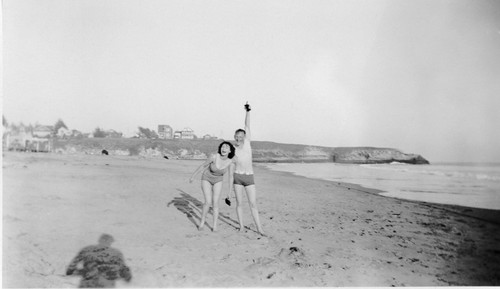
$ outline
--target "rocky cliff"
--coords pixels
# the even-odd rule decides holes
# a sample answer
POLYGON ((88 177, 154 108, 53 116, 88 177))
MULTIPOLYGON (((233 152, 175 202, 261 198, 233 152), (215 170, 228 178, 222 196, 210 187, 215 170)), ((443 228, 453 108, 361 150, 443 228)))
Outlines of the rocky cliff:
POLYGON ((387 148, 358 147, 357 147, 351 148, 334 148, 333 150, 332 157, 334 162, 345 163, 376 164, 374 163, 387 163, 396 162, 412 164, 429 164, 428 160, 417 154, 407 154, 395 149, 387 148))
MULTIPOLYGON (((344 147, 338 148, 279 143, 260 141, 252 141, 254 162, 330 162, 364 164, 399 162, 413 164, 429 164, 427 160, 418 154, 407 154, 395 149, 387 148, 359 147, 344 147)), ((58 153, 83 154, 101 154, 102 150, 107 150, 110 155, 133 155, 143 157, 166 157, 170 159, 205 159, 208 155, 217 151, 218 146, 222 140, 156 140, 119 138, 115 139, 105 138, 54 140, 54 151, 58 153)))

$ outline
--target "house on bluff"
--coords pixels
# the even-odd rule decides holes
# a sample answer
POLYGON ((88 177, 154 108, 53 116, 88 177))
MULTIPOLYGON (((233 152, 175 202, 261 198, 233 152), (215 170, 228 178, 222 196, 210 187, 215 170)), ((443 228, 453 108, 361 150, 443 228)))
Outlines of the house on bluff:
POLYGON ((193 139, 195 138, 194 131, 190 128, 187 127, 185 128, 181 131, 181 139, 193 139))
POLYGON ((158 135, 160 139, 170 139, 174 138, 173 130, 171 126, 167 125, 158 125, 158 135))
POLYGON ((22 125, 16 126, 12 125, 12 126, 6 128, 3 135, 3 145, 4 149, 11 150, 21 151, 44 152, 50 152, 53 146, 52 143, 53 128, 50 126, 45 126, 41 125, 34 127, 36 128, 26 126, 21 124, 22 125))

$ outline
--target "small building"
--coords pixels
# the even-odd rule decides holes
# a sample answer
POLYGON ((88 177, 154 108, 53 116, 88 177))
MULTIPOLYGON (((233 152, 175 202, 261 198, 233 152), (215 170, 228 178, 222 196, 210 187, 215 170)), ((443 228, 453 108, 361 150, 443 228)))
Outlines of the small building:
POLYGON ((175 131, 173 137, 175 139, 181 139, 182 137, 182 132, 180 131, 175 131))
POLYGON ((49 137, 39 137, 33 133, 34 129, 20 125, 22 126, 16 127, 12 126, 3 136, 3 140, 4 146, 7 150, 26 151, 41 152, 39 151, 47 152, 51 151, 52 145, 50 137, 52 130, 49 131, 45 129, 38 130, 39 135, 46 135, 49 137))
POLYGON ((26 144, 28 144, 33 137, 32 131, 23 125, 18 126, 11 126, 6 133, 3 134, 3 138, 4 148, 11 150, 19 150, 23 151, 26 150, 26 144))
POLYGON ((123 135, 123 133, 115 131, 116 130, 111 129, 110 130, 106 130, 105 132, 106 138, 121 138, 123 135))
POLYGON ((81 138, 83 137, 83 133, 77 130, 74 130, 74 128, 71 132, 71 136, 77 138, 81 138))
POLYGON ((208 134, 207 134, 203 136, 203 140, 216 140, 219 139, 215 136, 212 136, 208 134))
POLYGON ((53 126, 39 125, 33 129, 33 135, 34 137, 45 138, 50 137, 53 133, 53 126))
POLYGON ((168 125, 158 125, 158 135, 160 139, 171 139, 174 137, 173 132, 173 128, 168 125))
POLYGON ((40 138, 34 137, 30 140, 26 141, 25 148, 26 151, 37 152, 50 152, 52 149, 52 140, 48 138, 40 138))
POLYGON ((72 131, 64 127, 60 127, 58 131, 57 132, 57 137, 60 138, 68 138, 72 136, 72 131))
POLYGON ((188 127, 184 128, 181 132, 181 139, 193 139, 195 138, 194 131, 188 127))

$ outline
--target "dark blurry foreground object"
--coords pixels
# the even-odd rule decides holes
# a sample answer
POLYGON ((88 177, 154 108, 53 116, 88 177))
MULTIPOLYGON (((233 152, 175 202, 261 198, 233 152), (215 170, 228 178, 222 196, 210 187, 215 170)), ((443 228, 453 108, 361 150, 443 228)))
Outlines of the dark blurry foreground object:
POLYGON ((229 198, 225 198, 225 203, 229 206, 231 206, 231 200, 230 202, 229 198))
POLYGON ((73 260, 67 269, 66 274, 69 275, 81 275, 82 279, 79 288, 92 288, 115 287, 115 280, 122 278, 126 281, 129 282, 132 278, 130 270, 125 264, 122 253, 118 249, 111 248, 111 244, 114 240, 113 237, 107 234, 103 234, 99 239, 99 243, 97 245, 93 245, 83 248, 73 260), (82 266, 78 267, 81 262, 82 266))

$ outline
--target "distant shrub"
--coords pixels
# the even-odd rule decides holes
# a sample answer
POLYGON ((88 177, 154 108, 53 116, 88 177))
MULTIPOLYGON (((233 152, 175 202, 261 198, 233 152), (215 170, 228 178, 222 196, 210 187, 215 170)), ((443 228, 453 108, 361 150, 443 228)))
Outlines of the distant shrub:
POLYGON ((136 146, 130 146, 128 149, 129 153, 131 156, 135 156, 139 155, 140 151, 140 149, 136 146))
POLYGON ((106 137, 106 133, 101 129, 98 127, 94 130, 93 135, 96 138, 102 138, 106 137))

